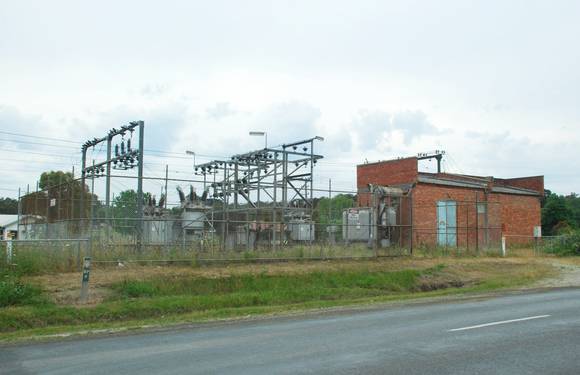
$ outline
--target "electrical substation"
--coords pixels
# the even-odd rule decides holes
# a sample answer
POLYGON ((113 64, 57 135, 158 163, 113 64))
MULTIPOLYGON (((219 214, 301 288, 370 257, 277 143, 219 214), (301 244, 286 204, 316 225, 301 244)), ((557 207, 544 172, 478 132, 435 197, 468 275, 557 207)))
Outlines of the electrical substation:
MULTIPOLYGON (((534 230, 543 184, 543 176, 508 179, 451 174, 441 171, 445 152, 438 150, 409 157, 357 165, 357 189, 332 191, 330 179, 328 189, 315 186, 316 173, 324 156, 316 152, 317 145, 325 139, 318 136, 269 147, 259 149, 211 159, 196 164, 194 152, 188 151, 194 158, 187 176, 178 178, 169 176, 169 167, 165 165, 165 176, 144 175, 147 155, 145 147, 145 122, 134 121, 81 144, 81 168, 79 177, 61 173, 57 182, 20 197, 17 234, 20 240, 85 241, 90 250, 115 251, 119 254, 142 254, 153 251, 165 258, 172 252, 224 254, 256 252, 290 252, 292 256, 304 253, 304 249, 319 249, 317 257, 335 256, 338 248, 347 256, 376 256, 380 254, 408 254, 416 247, 433 246, 479 248, 497 247, 506 228, 521 234, 534 230), (160 196, 144 190, 144 182, 154 182, 162 186, 160 196), (436 172, 419 172, 419 163, 436 162, 436 172), (100 200, 95 193, 95 184, 104 180, 104 199, 100 200), (118 179, 126 182, 124 192, 111 186, 118 179), (98 158, 95 148, 104 149, 105 155, 98 158), (517 222, 522 217, 533 218, 530 222, 517 222), (526 200, 526 205, 512 203, 526 200)), ((263 132, 250 132, 250 135, 267 135, 263 132)))

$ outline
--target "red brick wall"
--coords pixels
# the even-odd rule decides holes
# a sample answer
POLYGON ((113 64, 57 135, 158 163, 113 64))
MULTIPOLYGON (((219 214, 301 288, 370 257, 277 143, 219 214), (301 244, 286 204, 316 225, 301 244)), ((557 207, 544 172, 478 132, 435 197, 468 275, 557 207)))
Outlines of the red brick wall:
POLYGON ((483 248, 487 246, 497 248, 500 244, 502 234, 507 235, 510 243, 527 243, 533 240, 533 227, 541 224, 540 197, 506 194, 493 193, 486 196, 483 191, 467 188, 449 187, 427 184, 418 184, 413 190, 413 221, 414 235, 413 240, 415 245, 425 245, 432 246, 437 244, 437 200, 453 200, 457 202, 457 246, 474 248, 477 240, 478 247, 483 248), (486 206, 487 214, 482 213, 476 214, 476 191, 477 193, 477 202, 486 206), (527 237, 509 237, 511 235, 527 237))
MULTIPOLYGON (((416 181, 418 173, 418 164, 416 157, 373 163, 357 165, 357 189, 366 188, 369 183, 386 186, 392 185, 412 183, 416 181)), ((369 195, 365 193, 358 193, 358 202, 359 206, 369 206, 369 195)))
POLYGON ((416 180, 418 173, 418 165, 416 157, 402 159, 358 165, 357 168, 357 187, 364 187, 369 183, 381 185, 394 185, 398 184, 411 183, 416 180))
MULTIPOLYGON (((487 198, 481 190, 457 187, 451 187, 428 184, 418 184, 413 190, 413 210, 414 244, 432 246, 437 245, 437 201, 446 200, 457 201, 456 219, 457 245, 461 247, 475 247, 476 239, 479 236, 479 244, 483 246, 486 234, 482 228, 485 226, 484 214, 476 214, 476 192, 478 202, 485 202, 487 198)), ((494 203, 489 203, 488 211, 492 212, 494 203)), ((488 228, 492 223, 488 216, 488 228)), ((494 214, 499 218, 499 210, 494 214)), ((496 227, 500 225, 496 222, 496 227)))
POLYGON ((499 182, 503 185, 517 187, 531 190, 536 191, 543 196, 544 192, 544 176, 534 176, 532 177, 513 178, 507 179, 497 179, 497 182, 499 182))
POLYGON ((501 204, 501 213, 503 230, 503 234, 509 237, 510 235, 523 236, 530 236, 528 237, 518 237, 510 238, 510 243, 525 243, 533 241, 533 227, 541 225, 541 216, 540 201, 540 197, 504 194, 492 194, 496 196, 501 204))

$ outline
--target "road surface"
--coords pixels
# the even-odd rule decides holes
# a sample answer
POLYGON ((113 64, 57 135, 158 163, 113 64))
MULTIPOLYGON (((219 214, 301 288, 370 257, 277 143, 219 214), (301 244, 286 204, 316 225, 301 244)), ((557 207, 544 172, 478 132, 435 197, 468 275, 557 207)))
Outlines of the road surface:
POLYGON ((387 307, 379 310, 330 313, 321 315, 242 322, 124 336, 113 336, 14 346, 0 347, 0 372, 8 374, 192 374, 199 373, 240 374, 285 374, 308 373, 338 374, 349 373, 396 374, 580 374, 580 288, 504 296, 482 300, 387 307))

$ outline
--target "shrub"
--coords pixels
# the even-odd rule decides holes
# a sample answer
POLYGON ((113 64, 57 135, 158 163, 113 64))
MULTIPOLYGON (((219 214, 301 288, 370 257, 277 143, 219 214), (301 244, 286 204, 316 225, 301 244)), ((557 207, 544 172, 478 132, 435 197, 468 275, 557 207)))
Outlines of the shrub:
POLYGON ((554 253, 558 255, 565 256, 580 256, 580 231, 576 231, 569 234, 565 235, 556 243, 553 246, 550 250, 554 253))
POLYGON ((123 296, 131 298, 140 297, 151 297, 158 294, 159 288, 151 282, 147 281, 131 280, 124 280, 115 287, 123 296))
POLYGON ((39 288, 31 285, 22 283, 15 278, 7 276, 2 280, 0 282, 0 307, 4 307, 8 306, 17 305, 32 304, 40 302, 40 296, 41 292, 39 288))

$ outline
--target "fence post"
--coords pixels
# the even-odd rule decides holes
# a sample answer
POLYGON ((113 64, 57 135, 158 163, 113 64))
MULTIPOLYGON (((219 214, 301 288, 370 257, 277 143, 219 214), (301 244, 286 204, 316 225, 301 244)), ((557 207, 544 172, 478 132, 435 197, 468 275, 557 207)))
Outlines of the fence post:
POLYGON ((91 261, 91 257, 85 257, 84 259, 82 277, 81 293, 80 298, 80 302, 82 303, 86 303, 88 299, 88 291, 91 261))
POLYGON ((77 270, 81 271, 81 247, 82 241, 78 240, 80 241, 77 241, 77 256, 76 258, 77 270))
POLYGON ((8 240, 7 242, 6 240, 6 250, 7 260, 7 264, 10 265, 12 264, 13 250, 13 245, 12 240, 8 240))
POLYGON ((501 242, 502 240, 501 249, 502 257, 505 257, 506 255, 506 237, 504 236, 502 236, 501 242))

